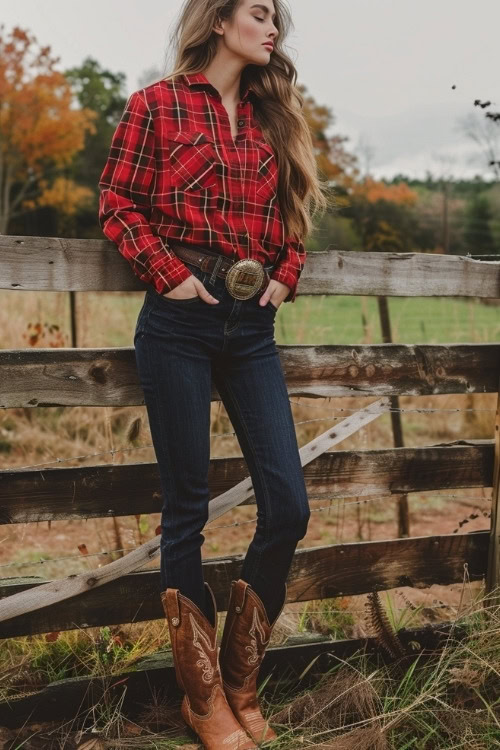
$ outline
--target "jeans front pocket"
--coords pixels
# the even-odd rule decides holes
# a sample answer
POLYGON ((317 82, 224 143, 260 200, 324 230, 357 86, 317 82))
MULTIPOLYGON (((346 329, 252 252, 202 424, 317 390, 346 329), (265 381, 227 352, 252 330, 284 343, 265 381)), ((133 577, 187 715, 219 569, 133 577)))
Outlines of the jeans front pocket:
MULTIPOLYGON (((165 303, 177 305, 181 306, 199 302, 203 302, 201 298, 198 294, 195 296, 187 298, 182 298, 166 297, 162 294, 158 293, 152 286, 151 290, 153 298, 165 303)), ((206 281, 209 275, 194 263, 183 261, 184 264, 192 274, 194 276, 206 287, 206 281)))

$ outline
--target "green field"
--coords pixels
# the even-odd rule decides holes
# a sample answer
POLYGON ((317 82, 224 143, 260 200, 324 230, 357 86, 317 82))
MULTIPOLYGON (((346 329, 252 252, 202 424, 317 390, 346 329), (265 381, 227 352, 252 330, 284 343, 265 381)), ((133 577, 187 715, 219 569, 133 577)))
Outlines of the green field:
MULTIPOLYGON (((396 343, 443 343, 500 342, 500 307, 485 304, 476 298, 454 297, 389 297, 388 301, 390 314, 392 341, 396 343)), ((382 343, 377 298, 365 296, 299 295, 294 303, 282 303, 276 318, 276 340, 280 345, 301 345, 382 343)), ((69 294, 60 292, 26 292, 0 291, 0 348, 22 348, 29 345, 25 335, 31 330, 28 325, 40 324, 47 335, 30 345, 43 346, 62 345, 48 333, 49 326, 55 324, 61 327, 65 347, 70 345, 69 294)), ((132 346, 136 319, 142 304, 144 293, 87 292, 75 294, 78 317, 78 345, 83 347, 132 346)))

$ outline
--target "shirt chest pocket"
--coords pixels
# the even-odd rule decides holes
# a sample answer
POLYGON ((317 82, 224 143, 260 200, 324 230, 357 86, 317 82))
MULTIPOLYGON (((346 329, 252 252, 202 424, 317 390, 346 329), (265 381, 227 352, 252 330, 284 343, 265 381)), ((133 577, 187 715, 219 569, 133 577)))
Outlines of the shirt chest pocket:
POLYGON ((278 181, 278 170, 276 158, 272 147, 265 141, 261 139, 257 139, 255 143, 257 151, 257 166, 258 164, 257 174, 256 195, 262 200, 266 201, 272 198, 276 194, 278 181))
POLYGON ((193 192, 216 187, 217 182, 214 144, 207 134, 197 131, 172 131, 167 134, 170 168, 170 185, 183 191, 193 192))

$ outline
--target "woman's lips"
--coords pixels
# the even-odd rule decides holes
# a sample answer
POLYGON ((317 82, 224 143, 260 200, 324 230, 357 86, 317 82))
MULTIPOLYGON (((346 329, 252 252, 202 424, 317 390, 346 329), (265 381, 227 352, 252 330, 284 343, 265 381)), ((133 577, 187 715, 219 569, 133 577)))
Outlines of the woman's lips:
POLYGON ((272 51, 274 47, 274 45, 270 43, 264 43, 263 46, 265 46, 272 51))

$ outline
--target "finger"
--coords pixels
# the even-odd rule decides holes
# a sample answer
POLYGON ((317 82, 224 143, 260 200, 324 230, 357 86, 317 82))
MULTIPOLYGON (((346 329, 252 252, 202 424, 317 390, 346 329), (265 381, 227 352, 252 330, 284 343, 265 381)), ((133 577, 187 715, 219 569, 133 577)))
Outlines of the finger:
POLYGON ((196 289, 199 295, 203 301, 209 304, 218 304, 219 300, 217 299, 208 292, 203 284, 197 280, 195 281, 199 282, 196 285, 196 289))

